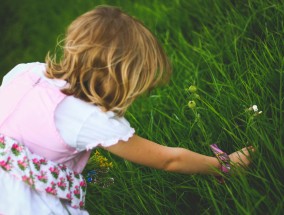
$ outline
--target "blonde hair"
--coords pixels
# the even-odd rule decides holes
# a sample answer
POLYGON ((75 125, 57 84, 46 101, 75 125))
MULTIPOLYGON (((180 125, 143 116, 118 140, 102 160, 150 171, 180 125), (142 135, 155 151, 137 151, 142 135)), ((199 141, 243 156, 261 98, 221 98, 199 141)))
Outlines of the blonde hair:
POLYGON ((49 52, 46 58, 47 70, 46 77, 66 80, 70 85, 61 91, 68 95, 72 95, 78 98, 101 107, 106 111, 113 111, 119 115, 123 115, 128 107, 136 97, 151 89, 160 83, 168 81, 171 71, 169 62, 163 50, 154 36, 143 24, 134 18, 124 13, 118 8, 107 6, 100 6, 82 15, 73 21, 67 30, 66 36, 64 41, 63 54, 59 62, 56 61, 56 56, 51 57, 49 52))

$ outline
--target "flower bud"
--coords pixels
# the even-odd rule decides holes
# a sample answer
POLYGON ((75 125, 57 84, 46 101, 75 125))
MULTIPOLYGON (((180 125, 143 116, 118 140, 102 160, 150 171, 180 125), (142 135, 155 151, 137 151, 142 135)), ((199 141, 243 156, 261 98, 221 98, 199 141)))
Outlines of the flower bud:
POLYGON ((200 99, 200 98, 199 94, 194 93, 194 95, 193 93, 194 98, 199 99, 200 99))
POLYGON ((196 102, 192 100, 193 101, 189 101, 188 103, 188 107, 192 109, 196 107, 196 102))
POLYGON ((189 92, 194 93, 197 91, 197 87, 193 85, 192 85, 188 88, 189 92))

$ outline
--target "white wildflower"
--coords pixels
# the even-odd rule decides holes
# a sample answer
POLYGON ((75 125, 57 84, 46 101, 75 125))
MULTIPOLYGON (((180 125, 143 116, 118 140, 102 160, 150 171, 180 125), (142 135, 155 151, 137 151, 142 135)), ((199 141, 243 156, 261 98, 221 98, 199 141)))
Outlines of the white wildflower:
POLYGON ((258 111, 258 109, 257 105, 254 105, 250 107, 249 108, 248 110, 256 112, 258 111))
POLYGON ((253 111, 254 112, 254 116, 260 115, 262 112, 263 111, 259 111, 257 105, 253 105, 247 109, 250 111, 253 111))
POLYGON ((257 113, 258 109, 257 105, 253 105, 252 108, 255 113, 256 111, 257 113))

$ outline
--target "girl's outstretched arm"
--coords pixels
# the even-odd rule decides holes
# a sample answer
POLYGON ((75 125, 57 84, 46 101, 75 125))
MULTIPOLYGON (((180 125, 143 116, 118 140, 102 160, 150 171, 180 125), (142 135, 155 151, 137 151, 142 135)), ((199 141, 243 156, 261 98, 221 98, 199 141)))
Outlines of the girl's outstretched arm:
MULTIPOLYGON (((183 148, 173 147, 169 147, 161 145, 138 136, 136 134, 126 142, 122 141, 112 146, 104 148, 112 153, 116 155, 132 162, 150 167, 167 171, 188 174, 200 173, 203 174, 216 174, 216 169, 220 168, 220 164, 217 159, 218 158, 203 155, 183 148)), ((234 163, 238 163, 247 166, 249 163, 249 151, 246 149, 241 150, 243 151, 236 152, 230 155, 231 161, 234 163)))

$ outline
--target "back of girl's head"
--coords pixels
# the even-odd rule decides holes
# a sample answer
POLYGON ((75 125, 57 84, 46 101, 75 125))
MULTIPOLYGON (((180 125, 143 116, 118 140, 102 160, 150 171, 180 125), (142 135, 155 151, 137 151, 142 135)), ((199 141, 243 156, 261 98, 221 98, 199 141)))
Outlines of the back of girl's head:
POLYGON ((72 22, 67 31, 63 51, 63 55, 57 64, 55 57, 51 58, 49 54, 46 59, 47 67, 47 77, 63 79, 69 83, 68 87, 62 91, 68 95, 73 95, 78 98, 102 107, 106 111, 110 110, 115 112, 119 115, 123 115, 127 108, 133 101, 138 96, 154 87, 161 82, 165 81, 169 78, 171 71, 167 57, 156 39, 148 29, 140 22, 124 13, 118 8, 107 6, 101 6, 84 14, 79 17, 72 22))

